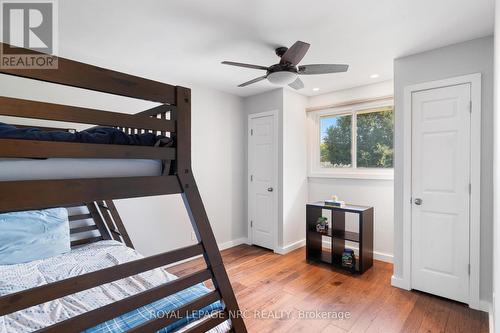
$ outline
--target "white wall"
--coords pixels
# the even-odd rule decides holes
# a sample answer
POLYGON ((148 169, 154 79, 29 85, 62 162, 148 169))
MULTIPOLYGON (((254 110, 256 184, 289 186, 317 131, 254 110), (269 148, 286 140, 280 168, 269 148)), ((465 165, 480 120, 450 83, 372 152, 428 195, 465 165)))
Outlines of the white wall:
POLYGON ((493 150, 492 140, 493 132, 493 37, 486 37, 398 59, 394 61, 395 107, 395 199, 394 216, 395 221, 394 238, 394 278, 403 280, 403 230, 402 226, 403 214, 403 170, 405 161, 403 159, 403 137, 410 134, 403 132, 404 117, 408 116, 404 112, 404 88, 409 85, 473 73, 482 72, 482 109, 481 190, 481 270, 480 277, 481 299, 491 302, 492 264, 492 238, 493 188, 492 184, 493 150))
MULTIPOLYGON (((246 220, 244 210, 245 194, 244 185, 245 156, 242 147, 244 143, 244 116, 241 98, 211 89, 186 84, 192 91, 192 148, 193 170, 213 229, 218 243, 225 246, 246 241, 246 220)), ((134 244, 142 254, 148 255, 194 243, 191 237, 192 229, 180 195, 134 199, 118 200, 117 205, 134 244)), ((134 113, 145 109, 155 104, 122 97, 113 96, 7 76, 0 75, 0 95, 95 108, 128 113, 134 113)), ((4 117, 0 121, 7 121, 13 119, 4 117)), ((33 124, 42 124, 39 120, 33 124)), ((71 126, 79 129, 83 126, 71 126)), ((45 125, 55 124, 50 122, 45 125)))
MULTIPOLYGON (((305 203, 307 199, 306 172, 306 158, 307 150, 305 138, 307 134, 305 126, 306 122, 305 113, 307 98, 285 89, 280 88, 272 91, 244 98, 244 110, 247 115, 262 112, 278 110, 278 168, 279 172, 278 183, 278 247, 275 252, 285 253, 304 244, 305 234, 305 203)), ((247 134, 244 139, 247 140, 247 134)))
POLYGON ((500 305, 498 300, 498 296, 500 288, 500 207, 499 203, 500 193, 500 108, 500 0, 496 0, 495 11, 495 27, 494 50, 494 126, 493 130, 494 136, 494 196, 494 218, 493 222, 494 228, 494 237, 493 242, 494 246, 493 279, 493 310, 490 316, 490 332, 500 332, 500 305))
POLYGON ((307 106, 307 98, 284 88, 283 127, 283 188, 283 240, 280 251, 285 253, 304 244, 305 236, 305 223, 306 217, 305 204, 308 199, 307 174, 307 122, 305 110, 307 106))
POLYGON ((392 80, 391 80, 355 87, 348 89, 340 90, 328 93, 310 97, 309 100, 308 107, 317 107, 326 106, 333 104, 361 99, 374 98, 393 95, 394 86, 392 80))
MULTIPOLYGON (((346 179, 313 177, 309 177, 308 185, 309 201, 319 201, 329 197, 333 194, 337 195, 339 199, 354 204, 374 206, 374 258, 391 262, 393 255, 393 203, 394 199, 393 190, 393 180, 357 179, 346 179)), ((339 91, 317 96, 311 97, 308 104, 309 107, 317 107, 360 99, 388 96, 393 94, 393 81, 382 82, 339 91)), ((350 230, 356 231, 356 221, 354 216, 347 216, 346 223, 346 227, 350 230)))

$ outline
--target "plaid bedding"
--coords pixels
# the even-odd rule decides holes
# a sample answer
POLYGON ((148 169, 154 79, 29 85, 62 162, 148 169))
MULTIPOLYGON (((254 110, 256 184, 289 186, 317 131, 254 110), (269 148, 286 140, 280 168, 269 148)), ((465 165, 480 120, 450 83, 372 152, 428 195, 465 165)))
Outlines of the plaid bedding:
MULTIPOLYGON (((107 333, 124 332, 141 324, 151 319, 170 316, 177 318, 180 317, 177 313, 168 313, 171 311, 187 303, 208 293, 209 289, 202 284, 198 284, 175 294, 129 312, 118 317, 100 324, 92 328, 85 330, 84 333, 107 333)), ((171 332, 189 323, 204 317, 215 311, 222 310, 222 307, 219 301, 208 306, 178 320, 174 323, 158 331, 158 332, 163 333, 171 332)))

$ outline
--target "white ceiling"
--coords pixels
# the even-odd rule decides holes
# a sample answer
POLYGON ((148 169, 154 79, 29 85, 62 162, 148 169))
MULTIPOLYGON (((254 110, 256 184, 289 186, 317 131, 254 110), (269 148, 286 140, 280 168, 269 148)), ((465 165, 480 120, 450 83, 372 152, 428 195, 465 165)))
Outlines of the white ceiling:
POLYGON ((494 21, 493 0, 317 0, 311 1, 289 0, 175 0, 150 0, 146 1, 128 0, 59 0, 59 50, 60 55, 174 84, 187 82, 209 86, 230 93, 246 96, 276 88, 266 81, 244 88, 236 88, 238 84, 262 75, 263 71, 226 66, 219 63, 224 60, 270 65, 278 62, 273 49, 278 46, 289 46, 297 40, 308 41, 312 45, 302 63, 346 63, 350 65, 348 73, 302 77, 306 87, 300 93, 310 95, 391 79, 393 74, 393 59, 399 57, 467 40, 492 34, 494 21), (370 79, 371 74, 379 74, 377 79, 370 79), (313 87, 321 88, 319 92, 312 92, 313 87))

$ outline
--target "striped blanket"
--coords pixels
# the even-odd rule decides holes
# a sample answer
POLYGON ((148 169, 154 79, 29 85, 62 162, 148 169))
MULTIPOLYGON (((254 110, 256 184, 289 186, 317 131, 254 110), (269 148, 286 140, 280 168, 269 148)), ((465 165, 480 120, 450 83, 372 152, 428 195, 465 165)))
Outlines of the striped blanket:
MULTIPOLYGON (((100 324, 92 328, 85 330, 84 333, 105 333, 124 332, 145 322, 151 319, 171 316, 173 318, 180 318, 179 314, 171 311, 187 303, 208 293, 209 289, 202 284, 199 284, 175 294, 129 312, 118 317, 100 324)), ((160 333, 167 333, 172 332, 188 323, 202 318, 218 310, 222 310, 222 305, 218 301, 194 313, 191 313, 178 320, 174 323, 158 331, 160 333)))

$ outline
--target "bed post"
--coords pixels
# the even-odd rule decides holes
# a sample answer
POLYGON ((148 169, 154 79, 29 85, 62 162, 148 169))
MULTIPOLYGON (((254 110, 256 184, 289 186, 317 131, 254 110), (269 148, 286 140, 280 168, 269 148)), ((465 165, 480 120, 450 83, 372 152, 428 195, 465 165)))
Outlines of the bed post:
POLYGON ((204 249, 204 255, 207 266, 213 273, 213 283, 220 293, 223 301, 230 316, 233 328, 236 333, 243 333, 247 332, 244 322, 240 313, 238 304, 236 299, 225 268, 223 264, 221 255, 212 230, 199 192, 192 172, 191 163, 191 90, 183 87, 176 86, 177 152, 177 175, 183 192, 182 196, 194 230, 197 236, 198 240, 202 245, 204 249))

